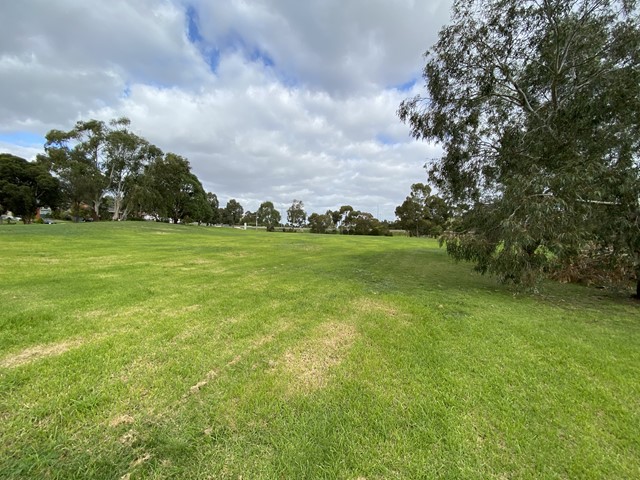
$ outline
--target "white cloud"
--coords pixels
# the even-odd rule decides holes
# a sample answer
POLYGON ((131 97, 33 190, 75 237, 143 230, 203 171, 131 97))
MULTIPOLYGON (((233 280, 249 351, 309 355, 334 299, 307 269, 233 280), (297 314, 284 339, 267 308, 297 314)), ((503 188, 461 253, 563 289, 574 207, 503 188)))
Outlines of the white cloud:
POLYGON ((419 72, 419 57, 436 38, 437 30, 448 18, 451 1, 371 0, 364 2, 337 0, 281 0, 213 2, 202 0, 196 2, 201 33, 206 40, 222 49, 237 47, 238 43, 250 50, 257 49, 267 54, 286 77, 330 92, 348 95, 355 91, 365 91, 403 83, 419 72))
MULTIPOLYGON (((187 4, 172 1, 50 2, 28 0, 0 6, 7 27, 0 34, 0 133, 28 132, 44 135, 49 128, 70 128, 77 119, 130 116, 133 128, 160 147, 187 157, 206 188, 217 193, 223 203, 236 197, 247 209, 255 210, 261 201, 271 200, 284 209, 295 197, 303 200, 309 211, 323 211, 346 203, 388 219, 407 194, 411 183, 425 180, 424 162, 439 153, 437 148, 412 141, 395 113, 401 100, 420 89, 421 81, 410 93, 391 88, 415 77, 422 66, 421 53, 428 47, 447 14, 449 2, 382 1, 360 2, 325 1, 193 2, 201 39, 195 44, 189 40, 187 4), (216 60, 208 65, 210 53, 216 60)), ((33 158, 34 148, 3 142, 0 149, 33 158)))

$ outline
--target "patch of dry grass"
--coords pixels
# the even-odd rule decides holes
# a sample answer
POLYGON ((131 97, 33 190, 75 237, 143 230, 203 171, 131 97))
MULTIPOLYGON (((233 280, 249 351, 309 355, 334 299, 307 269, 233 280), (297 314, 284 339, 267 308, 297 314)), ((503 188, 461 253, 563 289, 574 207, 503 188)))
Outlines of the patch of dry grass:
POLYGON ((350 324, 335 322, 321 324, 311 335, 309 339, 304 341, 285 352, 283 356, 276 364, 278 368, 292 379, 288 389, 290 393, 309 393, 325 387, 329 381, 331 370, 340 365, 358 336, 356 328, 350 324))
POLYGON ((60 355, 72 349, 80 346, 88 341, 85 339, 74 339, 53 343, 37 345, 32 346, 21 351, 7 356, 0 361, 0 367, 7 368, 13 368, 33 362, 43 358, 60 355))

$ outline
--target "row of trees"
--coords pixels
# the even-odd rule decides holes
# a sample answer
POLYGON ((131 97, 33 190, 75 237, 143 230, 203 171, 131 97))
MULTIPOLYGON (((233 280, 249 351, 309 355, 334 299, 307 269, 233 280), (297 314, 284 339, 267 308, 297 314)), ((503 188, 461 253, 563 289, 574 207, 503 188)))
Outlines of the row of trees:
MULTIPOLYGON (((367 212, 360 212, 347 204, 334 211, 328 210, 323 214, 313 213, 308 216, 304 208, 304 202, 294 199, 291 205, 287 210, 286 225, 292 229, 308 227, 311 233, 334 233, 364 235, 380 235, 389 234, 391 224, 380 221, 367 212)), ((281 222, 281 215, 272 202, 268 201, 262 203, 255 213, 248 211, 241 216, 239 223, 264 226, 269 230, 273 230, 277 227, 286 227, 281 222)), ((229 215, 225 216, 226 209, 220 209, 221 223, 234 224, 230 221, 223 220, 230 219, 229 215)))
POLYGON ((77 216, 83 208, 89 207, 95 220, 109 216, 113 220, 121 220, 146 214, 159 218, 169 218, 176 222, 189 218, 205 222, 212 214, 211 207, 201 183, 191 171, 190 164, 185 158, 173 153, 164 153, 157 147, 130 130, 130 121, 126 118, 118 118, 107 123, 95 120, 79 121, 70 131, 52 130, 46 136, 45 153, 37 157, 36 163, 44 166, 59 179, 63 195, 77 216))
MULTIPOLYGON (((130 130, 130 121, 126 118, 118 118, 107 123, 95 120, 80 121, 69 131, 53 130, 47 133, 44 154, 38 155, 34 163, 9 154, 0 154, 0 212, 10 211, 28 223, 33 219, 39 207, 62 207, 69 210, 76 221, 81 218, 121 220, 150 216, 158 220, 165 219, 175 222, 192 221, 235 225, 248 220, 252 212, 245 213, 241 204, 232 198, 222 209, 215 194, 205 191, 200 181, 192 172, 188 160, 174 153, 166 153, 130 130)), ((271 202, 264 202, 257 212, 259 224, 272 228, 280 223, 280 215, 271 202)), ((294 217, 297 225, 301 219, 294 217)))
MULTIPOLYGON (((38 208, 43 206, 68 208, 76 220, 87 215, 94 220, 104 219, 121 220, 150 216, 158 220, 169 219, 174 222, 195 221, 210 224, 247 224, 264 226, 270 231, 282 225, 281 214, 271 201, 264 201, 255 212, 248 211, 234 198, 221 208, 216 194, 205 191, 185 158, 173 153, 164 153, 157 147, 131 131, 128 118, 119 118, 106 123, 95 120, 78 122, 70 131, 51 130, 46 137, 45 154, 38 155, 34 163, 8 154, 2 154, 0 162, 0 211, 11 211, 28 223, 34 217, 38 208)), ((359 211, 346 204, 335 211, 327 210, 324 214, 312 213, 308 218, 302 200, 295 199, 287 210, 286 225, 292 228, 309 227, 313 233, 334 233, 366 235, 389 234, 390 223, 377 220, 371 213, 359 211)), ((397 211, 400 220, 397 226, 408 230, 417 235, 437 235, 442 229, 433 225, 446 221, 446 215, 439 213, 437 218, 432 215, 437 197, 430 195, 429 187, 417 183, 412 188, 412 193, 397 211)))
MULTIPOLYGON (((271 231, 282 224, 281 214, 270 201, 263 202, 255 212, 246 211, 237 200, 231 198, 223 208, 214 193, 206 192, 185 158, 173 153, 167 153, 130 130, 130 120, 122 117, 106 123, 98 120, 80 121, 69 131, 52 130, 46 134, 45 153, 38 156, 33 164, 17 157, 4 155, 2 166, 2 209, 12 211, 29 222, 39 206, 67 205, 76 219, 88 215, 94 220, 102 219, 121 220, 151 216, 157 219, 169 219, 177 223, 187 220, 213 224, 235 225, 244 223, 263 226, 271 231)), ((323 214, 314 213, 308 216, 301 200, 294 199, 287 211, 286 224, 293 229, 308 226, 315 233, 339 232, 345 234, 377 235, 389 233, 390 224, 377 220, 371 213, 359 211, 346 204, 335 211, 328 210, 323 214)), ((405 202, 395 210, 399 220, 395 227, 407 229, 414 235, 440 235, 448 216, 444 203, 439 197, 432 195, 429 187, 422 184, 415 184, 405 202)))

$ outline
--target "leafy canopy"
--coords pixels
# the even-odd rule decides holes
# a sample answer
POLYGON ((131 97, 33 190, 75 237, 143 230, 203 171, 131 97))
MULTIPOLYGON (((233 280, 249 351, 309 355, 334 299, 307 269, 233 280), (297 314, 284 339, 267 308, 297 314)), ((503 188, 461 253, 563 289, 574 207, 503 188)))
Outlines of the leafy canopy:
POLYGON ((396 208, 395 213, 399 220, 398 224, 412 235, 418 236, 425 235, 436 237, 442 234, 446 225, 449 216, 449 209, 445 201, 438 196, 431 193, 432 191, 430 187, 422 183, 416 183, 411 186, 411 193, 400 206, 396 208))
POLYGON ((569 263, 589 245, 609 254, 618 262, 635 262, 636 274, 640 274, 640 230, 639 226, 640 168, 639 158, 640 136, 640 32, 636 2, 597 0, 554 1, 458 0, 454 5, 451 23, 441 30, 438 42, 427 52, 424 73, 429 96, 409 99, 400 104, 399 117, 410 125, 413 137, 441 143, 445 154, 430 166, 430 179, 459 210, 457 227, 445 235, 447 251, 456 258, 474 261, 480 271, 493 273, 513 282, 533 281, 557 263, 569 263))
POLYGON ((302 201, 294 199, 291 206, 287 210, 287 220, 289 224, 293 227, 301 228, 304 225, 307 218, 307 215, 304 209, 304 204, 302 201))
POLYGON ((29 162, 24 159, 10 154, 0 153, 0 214, 10 210, 14 215, 22 217, 24 223, 30 223, 35 216, 39 207, 46 206, 53 208, 57 207, 60 197, 60 188, 59 181, 50 174, 44 165, 37 163, 29 162))
POLYGON ((270 201, 264 201, 259 207, 256 214, 257 214, 258 223, 263 226, 267 227, 270 231, 280 224, 281 218, 280 212, 275 208, 274 204, 270 201))

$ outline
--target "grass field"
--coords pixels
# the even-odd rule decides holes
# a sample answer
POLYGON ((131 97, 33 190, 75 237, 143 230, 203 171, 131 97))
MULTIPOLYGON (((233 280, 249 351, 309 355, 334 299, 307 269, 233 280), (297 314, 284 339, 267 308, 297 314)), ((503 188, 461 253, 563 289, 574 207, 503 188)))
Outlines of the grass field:
POLYGON ((459 478, 470 479, 583 478, 640 479, 640 310, 637 302, 601 291, 566 285, 548 285, 543 295, 517 295, 489 279, 472 274, 469 265, 452 263, 433 241, 404 238, 349 237, 255 232, 149 223, 0 226, 0 478, 135 479, 139 478, 330 479, 459 478))

